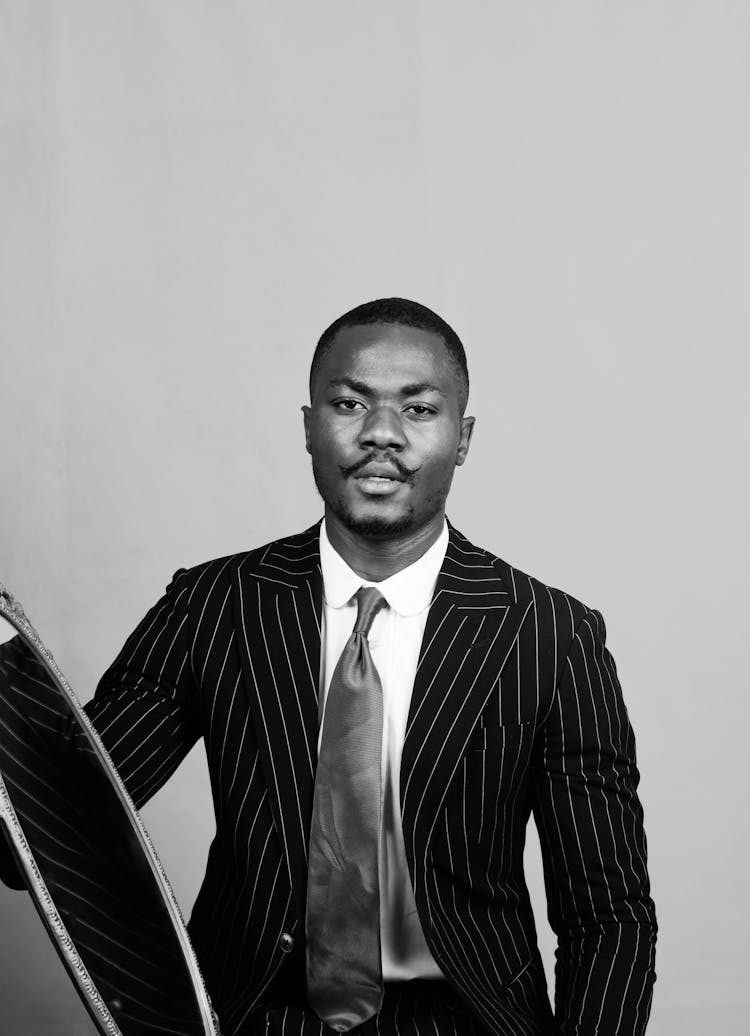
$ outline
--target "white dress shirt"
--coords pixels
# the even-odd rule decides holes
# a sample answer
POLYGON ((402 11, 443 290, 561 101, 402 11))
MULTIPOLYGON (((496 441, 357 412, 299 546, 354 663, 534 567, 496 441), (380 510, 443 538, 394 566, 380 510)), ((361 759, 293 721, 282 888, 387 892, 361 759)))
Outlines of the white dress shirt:
POLYGON ((335 666, 353 629, 357 610, 354 595, 361 586, 376 586, 389 605, 377 613, 368 638, 371 652, 383 689, 383 807, 380 852, 381 896, 381 950, 384 981, 444 977, 426 945, 417 911, 407 866, 400 815, 399 779, 402 750, 414 680, 429 607, 448 544, 447 523, 436 542, 416 562, 378 584, 360 578, 330 544, 323 521, 320 536, 320 555, 324 589, 324 599, 321 662, 321 730, 327 692, 335 666))

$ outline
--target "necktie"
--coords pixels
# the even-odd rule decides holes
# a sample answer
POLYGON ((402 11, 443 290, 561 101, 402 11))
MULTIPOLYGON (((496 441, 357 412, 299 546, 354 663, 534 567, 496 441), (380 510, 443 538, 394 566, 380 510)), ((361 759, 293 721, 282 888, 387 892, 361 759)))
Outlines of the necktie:
POLYGON ((356 595, 358 611, 354 629, 334 670, 328 692, 315 781, 308 868, 307 917, 307 994, 309 1005, 330 1027, 343 1032, 370 1018, 380 1009, 383 995, 380 942, 380 900, 378 867, 382 804, 381 769, 383 715, 382 686, 371 655, 367 637, 376 613, 387 603, 377 589, 361 587, 356 595))

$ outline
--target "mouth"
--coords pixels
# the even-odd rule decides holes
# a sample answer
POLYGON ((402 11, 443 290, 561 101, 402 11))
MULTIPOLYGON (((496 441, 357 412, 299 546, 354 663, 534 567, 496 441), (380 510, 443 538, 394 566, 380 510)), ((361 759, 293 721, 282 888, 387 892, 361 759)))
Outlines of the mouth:
POLYGON ((404 480, 397 472, 371 469, 360 472, 355 479, 360 490, 367 495, 388 495, 396 492, 404 480))

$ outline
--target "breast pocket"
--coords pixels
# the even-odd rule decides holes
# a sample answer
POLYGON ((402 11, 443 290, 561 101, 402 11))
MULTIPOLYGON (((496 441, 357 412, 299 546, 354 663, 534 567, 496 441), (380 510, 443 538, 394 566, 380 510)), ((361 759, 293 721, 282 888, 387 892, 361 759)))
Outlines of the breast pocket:
POLYGON ((490 853, 512 852, 511 840, 518 826, 513 820, 520 819, 519 812, 527 785, 535 725, 533 721, 523 723, 481 727, 476 729, 471 736, 454 784, 449 792, 446 817, 448 824, 456 830, 461 830, 469 844, 486 846, 490 853))
POLYGON ((505 751, 515 744, 523 741, 525 731, 533 734, 534 720, 520 723, 512 723, 479 727, 474 730, 467 745, 467 751, 505 751))

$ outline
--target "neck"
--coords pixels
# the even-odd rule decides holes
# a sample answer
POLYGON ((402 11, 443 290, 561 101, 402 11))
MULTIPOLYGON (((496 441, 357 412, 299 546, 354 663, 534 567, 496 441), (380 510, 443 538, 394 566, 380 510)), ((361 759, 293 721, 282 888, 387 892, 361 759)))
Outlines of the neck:
POLYGON ((445 516, 443 510, 421 528, 392 538, 370 538, 362 536, 349 529, 326 507, 325 512, 326 530, 330 543, 357 575, 371 582, 380 582, 414 563, 437 541, 442 531, 445 516))

